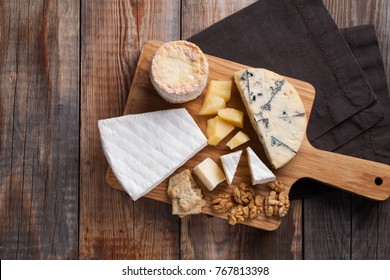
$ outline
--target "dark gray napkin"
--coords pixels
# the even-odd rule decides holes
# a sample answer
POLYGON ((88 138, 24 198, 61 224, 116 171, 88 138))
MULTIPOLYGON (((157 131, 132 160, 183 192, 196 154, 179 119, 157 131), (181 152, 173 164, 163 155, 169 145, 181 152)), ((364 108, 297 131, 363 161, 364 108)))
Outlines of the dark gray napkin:
MULTIPOLYGON (((316 88, 316 97, 308 128, 308 137, 312 144, 318 148, 351 155, 390 164, 389 98, 385 76, 373 26, 357 27, 340 31, 327 11, 321 0, 261 0, 253 4, 217 23, 188 39, 198 45, 206 53, 255 67, 261 67, 311 83, 316 88), (382 108, 386 108, 386 116, 382 108)), ((291 198, 300 198, 327 188, 323 185, 305 180, 295 185, 290 194, 291 198)))
POLYGON ((376 95, 378 103, 382 106, 384 113, 384 118, 378 124, 354 138, 353 140, 346 143, 335 150, 335 152, 346 154, 379 162, 390 164, 390 99, 383 62, 376 37, 374 25, 366 25, 343 29, 342 33, 358 62, 368 82, 376 95))

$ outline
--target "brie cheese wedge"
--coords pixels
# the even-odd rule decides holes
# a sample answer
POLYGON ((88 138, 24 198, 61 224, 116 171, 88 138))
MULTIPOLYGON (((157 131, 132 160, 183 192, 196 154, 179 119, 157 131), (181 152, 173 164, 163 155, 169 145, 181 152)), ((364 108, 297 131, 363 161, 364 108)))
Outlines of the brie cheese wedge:
POLYGON ((253 185, 262 184, 263 184, 277 180, 275 176, 261 160, 250 147, 247 147, 246 152, 247 150, 248 162, 249 166, 253 185))
POLYGON ((227 179, 228 184, 231 185, 235 174, 237 169, 238 164, 242 153, 242 150, 239 151, 220 156, 220 159, 222 163, 223 169, 227 179))
POLYGON ((103 150, 110 166, 118 181, 124 189, 130 195, 133 200, 137 200, 158 185, 184 163, 207 145, 207 140, 195 122, 186 109, 173 109, 171 110, 159 111, 140 114, 128 115, 110 119, 100 120, 98 124, 103 150))

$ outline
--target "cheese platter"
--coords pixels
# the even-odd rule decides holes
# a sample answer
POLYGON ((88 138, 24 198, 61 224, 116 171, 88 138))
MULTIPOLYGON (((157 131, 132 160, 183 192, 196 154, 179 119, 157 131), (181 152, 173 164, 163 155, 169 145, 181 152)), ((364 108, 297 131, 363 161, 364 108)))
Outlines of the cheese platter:
MULTIPOLYGON (((304 134, 303 142, 295 156, 285 165, 273 171, 277 179, 282 181, 287 187, 287 193, 295 182, 302 178, 311 178, 341 189, 375 200, 386 200, 390 195, 390 165, 383 164, 320 150, 313 147, 304 134)), ((195 99, 181 104, 175 104, 167 102, 157 93, 150 79, 150 72, 153 56, 163 43, 158 41, 149 41, 143 46, 126 105, 124 115, 137 114, 173 109, 185 108, 202 132, 206 135, 207 123, 210 117, 199 114, 206 94, 201 95, 195 99)), ((231 97, 227 104, 231 108, 245 112, 244 123, 242 128, 231 131, 228 136, 216 145, 208 145, 199 151, 174 172, 180 172, 186 169, 193 170, 196 166, 207 158, 211 158, 222 167, 219 157, 250 147, 267 166, 271 166, 248 117, 245 106, 234 82, 231 89, 231 97), (239 130, 248 135, 250 140, 244 144, 232 150, 226 145, 239 130)), ((202 213, 227 219, 229 214, 216 212, 211 206, 211 201, 216 194, 233 192, 233 186, 245 182, 249 184, 252 180, 249 168, 247 152, 243 152, 239 160, 234 177, 230 178, 232 185, 224 181, 211 191, 203 186, 195 175, 206 201, 206 205, 202 207, 202 213)), ((207 85, 214 80, 234 80, 234 72, 249 68, 248 66, 207 55, 209 67, 207 85)), ((315 94, 314 88, 308 83, 288 77, 284 77, 297 91, 302 101, 307 118, 309 118, 313 106, 315 94)), ((277 229, 281 223, 283 219, 275 216, 258 215, 257 219, 249 219, 242 222, 243 224, 270 231, 277 229)), ((168 179, 165 179, 144 196, 145 197, 167 203, 172 203, 167 193, 168 179)), ((109 186, 120 190, 124 190, 109 167, 106 176, 106 180, 109 186)), ((254 186, 259 194, 264 195, 269 191, 266 186, 254 186)), ((153 164, 149 168, 153 171, 153 164)))

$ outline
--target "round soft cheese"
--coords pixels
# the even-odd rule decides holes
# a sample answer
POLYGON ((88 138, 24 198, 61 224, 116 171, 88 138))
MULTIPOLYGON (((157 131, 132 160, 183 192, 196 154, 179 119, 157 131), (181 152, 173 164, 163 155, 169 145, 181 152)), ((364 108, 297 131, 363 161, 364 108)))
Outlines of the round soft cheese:
POLYGON ((182 40, 180 41, 174 41, 166 43, 159 48, 155 54, 152 60, 150 75, 151 81, 160 96, 170 103, 183 103, 194 99, 201 94, 206 84, 208 76, 208 62, 206 57, 200 49, 199 47, 192 43, 182 40))

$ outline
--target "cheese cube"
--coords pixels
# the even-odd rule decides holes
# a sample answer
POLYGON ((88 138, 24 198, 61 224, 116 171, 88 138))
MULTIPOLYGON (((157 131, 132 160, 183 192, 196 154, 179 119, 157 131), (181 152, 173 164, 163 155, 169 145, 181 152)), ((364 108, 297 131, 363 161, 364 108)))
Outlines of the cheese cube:
POLYGON ((218 165, 210 158, 206 158, 206 159, 197 165, 193 170, 194 172, 208 190, 212 191, 215 187, 226 179, 225 175, 218 165))
POLYGON ((206 95, 203 102, 202 106, 199 112, 199 115, 212 115, 217 114, 219 110, 226 108, 226 104, 225 99, 219 96, 210 95, 206 95))
POLYGON ((231 96, 231 91, 232 81, 223 81, 211 80, 208 87, 206 94, 206 96, 210 96, 210 95, 223 97, 226 103, 227 102, 230 100, 231 96))
POLYGON ((213 118, 208 120, 207 122, 206 135, 208 139, 208 144, 211 145, 215 146, 227 136, 230 132, 234 130, 234 126, 224 120, 221 117, 217 116, 213 118))
POLYGON ((249 141, 250 140, 249 136, 244 133, 241 131, 239 131, 236 135, 232 137, 226 145, 231 149, 233 149, 249 141))
POLYGON ((222 117, 225 120, 229 122, 236 127, 243 128, 244 117, 244 113, 243 112, 233 108, 226 108, 218 111, 218 116, 222 117))

